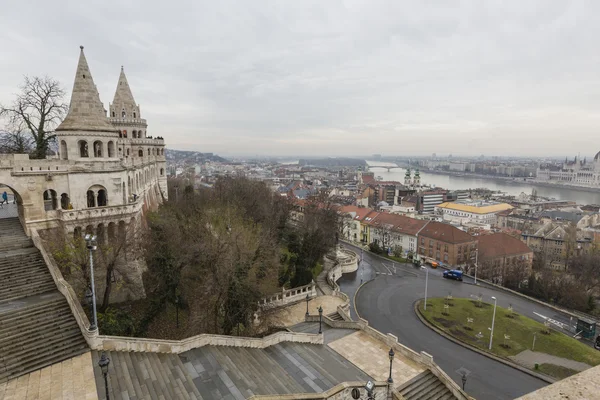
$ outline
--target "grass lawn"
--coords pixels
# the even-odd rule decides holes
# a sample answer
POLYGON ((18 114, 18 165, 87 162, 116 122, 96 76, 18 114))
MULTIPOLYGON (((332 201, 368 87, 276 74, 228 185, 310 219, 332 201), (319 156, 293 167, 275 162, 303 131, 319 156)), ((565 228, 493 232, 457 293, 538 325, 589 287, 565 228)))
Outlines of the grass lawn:
MULTIPOLYGON (((492 352, 499 356, 508 358, 532 347, 534 334, 536 334, 535 351, 586 363, 593 366, 600 364, 600 352, 566 335, 550 329, 550 334, 541 333, 546 330, 544 325, 524 316, 510 313, 507 309, 497 306, 496 314, 492 352), (509 335, 510 339, 505 340, 504 335, 509 335), (512 319, 509 315, 514 315, 512 319)), ((493 304, 483 303, 481 308, 477 307, 478 301, 462 298, 457 298, 450 301, 450 306, 446 310, 449 315, 443 315, 446 298, 429 298, 427 302, 427 311, 423 309, 424 302, 419 303, 419 310, 429 322, 453 336, 479 348, 488 350, 490 334, 489 328, 492 322, 493 304), (484 336, 479 339, 475 336, 480 332, 484 336), (473 323, 467 323, 467 318, 473 318, 473 323)), ((544 367, 540 371, 556 377, 563 377, 567 371, 559 371, 553 365, 544 367)))
POLYGON ((563 379, 578 373, 580 371, 573 370, 562 366, 558 366, 553 364, 540 364, 538 371, 550 376, 552 376, 559 379, 563 379))
POLYGON ((409 263, 413 261, 401 257, 389 256, 388 255, 384 253, 385 254, 379 254, 386 258, 399 263, 409 263))

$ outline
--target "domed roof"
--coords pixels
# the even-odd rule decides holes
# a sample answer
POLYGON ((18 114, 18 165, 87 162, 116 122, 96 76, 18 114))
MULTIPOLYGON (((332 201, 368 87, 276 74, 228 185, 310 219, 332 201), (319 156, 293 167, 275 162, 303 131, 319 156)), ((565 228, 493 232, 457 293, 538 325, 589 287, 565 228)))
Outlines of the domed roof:
POLYGON ((600 151, 595 155, 594 160, 595 161, 596 161, 600 160, 600 151))

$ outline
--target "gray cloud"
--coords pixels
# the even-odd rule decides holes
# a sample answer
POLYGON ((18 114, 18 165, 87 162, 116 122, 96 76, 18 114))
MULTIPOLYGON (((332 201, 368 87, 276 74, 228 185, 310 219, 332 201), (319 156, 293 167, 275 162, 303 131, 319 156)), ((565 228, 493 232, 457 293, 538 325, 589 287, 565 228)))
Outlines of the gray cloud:
POLYGON ((98 1, 11 2, 0 14, 2 61, 0 68, 0 101, 9 102, 24 74, 36 75, 47 74, 61 80, 70 91, 80 43, 85 45, 86 55, 105 106, 112 100, 120 67, 124 65, 135 97, 148 121, 150 134, 164 136, 172 148, 188 148, 225 154, 326 155, 371 154, 447 154, 569 155, 580 152, 592 155, 598 150, 594 142, 600 125, 600 58, 595 41, 599 34, 600 3, 589 1, 465 1, 459 2, 403 1, 182 1, 160 2, 154 0, 98 1))

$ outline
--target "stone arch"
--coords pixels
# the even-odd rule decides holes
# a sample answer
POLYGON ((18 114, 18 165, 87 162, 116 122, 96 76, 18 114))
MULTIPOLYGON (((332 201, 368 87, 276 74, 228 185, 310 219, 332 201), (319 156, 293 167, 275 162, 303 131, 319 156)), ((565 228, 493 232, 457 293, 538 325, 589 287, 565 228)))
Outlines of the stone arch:
POLYGON ((96 206, 95 201, 95 195, 93 191, 92 190, 88 190, 86 193, 86 200, 87 206, 88 208, 92 208, 96 206))
POLYGON ((83 229, 79 226, 78 226, 74 228, 73 235, 75 240, 80 239, 81 239, 83 235, 82 230, 83 229))
POLYGON ((164 168, 160 168, 160 176, 164 176, 164 168))
POLYGON ((94 229, 93 225, 87 225, 85 229, 85 234, 95 235, 94 234, 94 229))
POLYGON ((88 145, 87 141, 83 140, 80 140, 78 143, 79 153, 80 157, 85 158, 89 157, 89 152, 88 145))
POLYGON ((122 118, 124 118, 126 117, 126 113, 125 110, 122 110, 122 114, 121 112, 122 118))
POLYGON ((70 199, 67 193, 63 193, 62 192, 60 201, 61 207, 61 209, 65 210, 69 209, 70 201, 70 199))
POLYGON ((89 208, 104 206, 108 206, 108 196, 106 188, 103 185, 95 184, 88 189, 86 193, 87 205, 88 209, 89 208))
POLYGON ((110 222, 108 225, 107 230, 108 240, 110 241, 114 241, 116 238, 116 225, 114 222, 110 222))
POLYGON ((65 140, 61 140, 60 145, 60 158, 63 160, 68 160, 68 155, 67 144, 65 140))
POLYGON ((124 220, 120 220, 118 224, 118 239, 122 241, 126 239, 126 224, 124 220))
POLYGON ((139 148, 138 151, 138 155, 139 157, 143 157, 144 155, 143 149, 141 148, 139 148))
POLYGON ((130 154, 130 150, 131 149, 127 148, 127 153, 126 151, 128 157, 130 154))
POLYGON ((132 133, 132 138, 136 138, 138 137, 137 134, 137 130, 133 130, 132 133))
POLYGON ((56 191, 52 189, 48 189, 43 192, 44 210, 47 211, 55 210, 58 208, 58 204, 57 195, 56 191))
POLYGON ((113 118, 116 117, 116 114, 113 110, 112 112, 112 116, 113 118))
POLYGON ((102 245, 106 243, 106 236, 107 232, 106 231, 106 227, 103 222, 97 225, 96 231, 97 239, 98 244, 102 245))
POLYGON ((152 149, 148 148, 148 156, 152 155, 151 154, 151 150, 152 149))
POLYGON ((108 157, 110 158, 115 157, 115 146, 114 141, 109 141, 107 147, 108 157))
POLYGON ((137 118, 137 115, 135 111, 133 113, 133 117, 134 119, 137 118))
POLYGON ((95 140, 97 141, 94 141, 93 146, 94 157, 99 158, 101 158, 103 155, 103 142, 99 140, 95 140))
POLYGON ((106 189, 100 189, 99 191, 98 189, 97 200, 97 205, 100 207, 109 205, 108 204, 108 198, 106 189))

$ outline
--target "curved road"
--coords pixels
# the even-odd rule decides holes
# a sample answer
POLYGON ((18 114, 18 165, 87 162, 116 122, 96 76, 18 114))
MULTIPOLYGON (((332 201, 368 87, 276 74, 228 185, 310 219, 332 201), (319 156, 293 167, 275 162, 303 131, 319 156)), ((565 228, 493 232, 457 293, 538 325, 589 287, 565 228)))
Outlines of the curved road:
MULTIPOLYGON (((391 333, 397 336, 400 342, 416 351, 425 351, 433 356, 436 363, 460 385, 461 375, 457 370, 462 368, 469 371, 465 390, 477 399, 513 399, 547 385, 546 382, 461 346, 442 337, 424 325, 415 314, 413 306, 415 301, 424 297, 425 285, 425 271, 408 264, 395 264, 364 251, 363 260, 357 272, 350 274, 345 274, 338 280, 341 290, 353 297, 361 283, 361 277, 365 283, 356 296, 357 304, 352 307, 353 318, 357 317, 355 310, 375 328, 384 333, 391 333)), ((442 270, 429 269, 428 297, 444 297, 451 293, 454 297, 468 298, 482 294, 484 302, 492 302, 491 296, 496 296, 499 305, 506 308, 511 304, 516 312, 542 322, 544 320, 535 313, 569 324, 568 317, 553 310, 518 296, 484 285, 474 285, 467 277, 463 283, 442 278, 442 270)), ((360 249, 345 243, 343 245, 360 253, 360 249)), ((495 332, 495 338, 502 337, 503 332, 495 332)))

